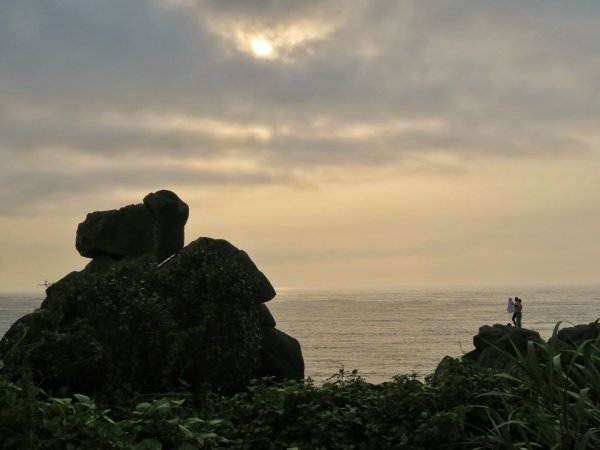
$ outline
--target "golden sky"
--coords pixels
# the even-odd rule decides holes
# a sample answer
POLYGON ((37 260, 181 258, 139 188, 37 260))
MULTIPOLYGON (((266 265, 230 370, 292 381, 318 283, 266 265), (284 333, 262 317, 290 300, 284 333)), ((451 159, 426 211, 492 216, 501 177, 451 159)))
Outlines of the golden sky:
POLYGON ((89 262, 75 252, 75 230, 88 212, 122 207, 160 189, 172 189, 191 207, 185 241, 204 236, 226 239, 247 252, 276 287, 329 288, 381 288, 418 284, 600 283, 600 105, 600 3, 593 1, 563 2, 475 1, 374 1, 160 0, 118 1, 22 0, 0 4, 0 291, 40 291, 39 283, 56 280, 89 262))

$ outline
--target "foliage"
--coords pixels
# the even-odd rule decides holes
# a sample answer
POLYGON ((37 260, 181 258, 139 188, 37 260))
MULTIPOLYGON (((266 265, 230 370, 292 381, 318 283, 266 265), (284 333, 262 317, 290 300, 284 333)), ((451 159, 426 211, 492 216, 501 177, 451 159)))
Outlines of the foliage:
POLYGON ((59 395, 81 392, 89 395, 120 396, 128 392, 177 391, 202 388, 205 384, 217 390, 231 390, 243 385, 253 376, 260 346, 257 312, 253 300, 256 288, 254 279, 234 261, 210 252, 186 252, 158 269, 153 260, 122 261, 108 271, 99 273, 81 272, 49 290, 46 305, 13 326, 1 344, 0 352, 9 372, 23 374, 41 384, 43 388, 59 395))
POLYGON ((416 375, 399 375, 384 384, 369 384, 355 372, 341 371, 319 387, 311 380, 275 383, 271 380, 254 381, 246 390, 233 394, 199 391, 169 395, 143 395, 132 403, 126 401, 103 405, 86 396, 52 397, 22 377, 16 384, 0 374, 0 448, 13 449, 239 449, 464 449, 487 448, 510 449, 600 449, 600 344, 595 338, 570 349, 559 348, 556 341, 530 343, 527 352, 512 356, 520 368, 516 376, 481 368, 471 362, 445 357, 434 374, 421 381, 416 375))
POLYGON ((342 371, 321 386, 316 386, 311 380, 276 383, 266 380, 256 382, 243 392, 227 396, 203 393, 176 397, 170 396, 143 398, 127 410, 120 404, 102 408, 84 395, 64 398, 51 397, 40 391, 25 393, 24 389, 3 379, 2 402, 0 421, 1 448, 29 449, 54 448, 98 449, 111 448, 134 449, 287 449, 397 449, 464 448, 468 443, 469 432, 466 421, 474 407, 469 402, 489 387, 489 372, 472 365, 454 360, 447 363, 447 374, 452 373, 451 381, 441 374, 436 381, 421 382, 413 375, 396 376, 392 381, 376 385, 368 383, 354 372, 348 374, 342 371), (14 411, 27 411, 19 415, 14 411))
POLYGON ((137 404, 126 417, 116 420, 110 410, 99 408, 94 401, 85 395, 75 394, 73 398, 58 398, 49 396, 31 386, 28 393, 18 385, 7 381, 4 377, 0 377, 0 449, 74 449, 87 449, 91 450, 114 449, 155 450, 166 448, 177 448, 182 450, 212 448, 221 444, 227 444, 230 440, 218 434, 224 420, 204 420, 191 416, 185 417, 178 414, 185 400, 162 398, 137 404))
POLYGON ((517 377, 506 374, 495 375, 511 383, 510 390, 488 392, 482 398, 496 397, 502 402, 495 408, 484 407, 493 425, 487 432, 481 442, 483 448, 565 449, 591 449, 600 448, 600 338, 586 340, 574 348, 559 348, 559 340, 555 339, 560 323, 555 326, 553 337, 547 342, 529 342, 526 354, 515 349, 516 354, 513 358, 520 370, 521 376, 517 377))

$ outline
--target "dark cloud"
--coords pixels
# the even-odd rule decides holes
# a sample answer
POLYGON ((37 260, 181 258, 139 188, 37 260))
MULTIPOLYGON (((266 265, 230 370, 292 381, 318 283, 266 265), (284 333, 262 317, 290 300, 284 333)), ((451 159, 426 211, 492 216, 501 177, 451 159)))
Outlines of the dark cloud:
POLYGON ((135 100, 155 91, 164 84, 185 83, 190 73, 202 75, 204 63, 215 59, 215 37, 198 29, 192 19, 165 9, 151 2, 135 0, 130 2, 112 0, 75 2, 66 0, 24 0, 19 2, 3 2, 0 8, 0 57, 4 63, 0 66, 0 92, 18 101, 49 103, 58 107, 74 105, 83 109, 112 105, 117 109, 135 106, 135 100))
POLYGON ((81 198, 95 195, 99 192, 110 192, 124 186, 130 189, 153 191, 158 186, 185 186, 194 185, 201 189, 225 184, 229 185, 246 186, 293 182, 290 178, 274 172, 258 169, 234 172, 184 167, 170 167, 163 164, 151 165, 141 163, 137 167, 132 163, 128 167, 90 168, 73 170, 68 167, 68 159, 57 158, 55 166, 35 165, 2 173, 2 184, 11 189, 0 189, 0 215, 32 215, 45 203, 57 204, 64 197, 81 198))
POLYGON ((192 0, 199 12, 216 16, 242 20, 252 20, 258 22, 278 22, 296 19, 303 19, 309 16, 331 16, 338 15, 346 9, 348 2, 337 0, 312 0, 301 2, 294 0, 230 0, 226 1, 214 0, 192 0))
POLYGON ((50 149, 110 159, 133 156, 150 160, 162 156, 213 159, 239 154, 269 169, 255 174, 198 173, 175 170, 138 172, 133 166, 114 173, 100 171, 86 174, 88 189, 102 189, 112 184, 135 186, 145 183, 202 180, 206 183, 281 183, 282 175, 331 167, 384 167, 392 163, 425 160, 428 153, 447 153, 459 162, 500 158, 550 158, 598 151, 584 134, 600 120, 600 104, 594 99, 600 85, 600 4, 594 1, 525 3, 513 0, 492 2, 442 1, 432 4, 419 1, 244 1, 190 0, 120 1, 24 0, 0 3, 0 160, 12 162, 0 168, 0 188, 7 212, 14 205, 72 190, 81 181, 75 171, 54 169, 68 163, 47 157, 50 149), (223 29, 226 24, 247 23, 254 27, 291 24, 296 20, 332 28, 290 55, 291 60, 260 60, 236 48, 223 29), (270 138, 261 139, 250 132, 234 136, 187 128, 151 126, 141 120, 148 115, 167 122, 171 116, 213 120, 225 127, 266 127, 270 138), (430 130, 374 126, 396 121, 410 123, 437 121, 444 125, 430 130), (39 155, 44 171, 14 172, 24 156, 39 155), (363 139, 340 133, 362 124, 376 128, 363 139), (334 123, 329 130, 316 129, 314 123, 324 117, 334 123))

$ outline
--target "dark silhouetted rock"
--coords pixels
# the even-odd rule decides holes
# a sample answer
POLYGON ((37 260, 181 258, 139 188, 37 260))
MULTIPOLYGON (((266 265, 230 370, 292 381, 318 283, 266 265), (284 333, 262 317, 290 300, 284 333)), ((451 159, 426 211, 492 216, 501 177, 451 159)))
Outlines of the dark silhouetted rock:
POLYGON ((265 304, 256 305, 258 309, 259 325, 262 326, 269 326, 274 327, 276 326, 276 322, 273 316, 265 304))
POLYGON ((254 280, 255 291, 253 293, 253 298, 256 303, 264 303, 274 298, 276 293, 273 287, 267 278, 257 267, 247 254, 247 253, 237 248, 225 240, 202 237, 187 245, 182 251, 187 253, 192 252, 202 252, 215 253, 234 262, 240 269, 254 280))
POLYGON ((85 267, 84 271, 91 273, 97 273, 104 272, 108 270, 115 265, 117 261, 111 257, 105 256, 101 256, 92 259, 85 267))
POLYGON ((592 322, 594 323, 573 326, 560 329, 556 334, 556 336, 551 338, 549 342, 556 340, 559 348, 566 348, 575 349, 585 342, 591 340, 596 340, 600 335, 600 323, 596 322, 592 322))
POLYGON ((258 312, 258 322, 260 327, 261 341, 261 345, 260 360, 258 374, 259 377, 272 377, 277 380, 290 379, 300 379, 304 378, 304 361, 300 345, 297 340, 283 332, 275 328, 276 322, 268 308, 265 304, 257 304, 258 312))
POLYGON ((194 390, 209 386, 217 390, 228 391, 242 386, 261 371, 260 358, 261 340, 258 311, 252 297, 254 280, 229 259, 213 254, 185 253, 157 270, 156 263, 143 264, 131 259, 117 262, 109 270, 93 273, 84 271, 73 273, 51 287, 42 307, 12 326, 0 342, 0 357, 5 361, 5 373, 14 374, 25 370, 46 389, 55 392, 79 392, 101 396, 109 396, 123 389, 142 392, 175 391, 182 388, 181 381, 194 390))
POLYGON ((181 200, 175 193, 165 190, 161 190, 154 193, 148 194, 143 200, 144 205, 149 209, 155 221, 154 226, 154 252, 159 261, 164 259, 180 250, 184 245, 184 228, 189 216, 189 210, 188 205, 181 200))
POLYGON ((148 209, 142 204, 125 206, 118 210, 92 212, 88 214, 84 222, 80 223, 77 229, 76 242, 76 248, 82 256, 92 258, 106 256, 117 259, 121 259, 125 257, 136 257, 153 252, 154 246, 153 238, 154 234, 154 220, 148 209))
POLYGON ((157 259, 161 260, 180 250, 184 244, 184 229, 189 213, 188 206, 173 192, 162 190, 155 193, 151 193, 146 196, 143 204, 130 205, 117 210, 89 212, 84 222, 80 223, 77 229, 76 242, 76 248, 82 256, 92 258, 109 257, 114 259, 133 258, 148 254, 154 254, 157 259))
POLYGON ((81 255, 94 258, 82 271, 72 272, 46 289, 47 296, 38 310, 18 320, 0 341, 0 357, 5 363, 5 373, 11 376, 27 375, 52 392, 81 392, 102 397, 132 392, 176 391, 180 389, 199 389, 208 386, 221 391, 237 390, 252 378, 264 376, 300 379, 304 377, 304 362, 298 341, 275 328, 275 320, 264 303, 276 295, 273 286, 245 252, 222 239, 200 238, 183 248, 184 226, 188 218, 188 207, 174 193, 162 190, 145 196, 143 204, 132 205, 116 210, 90 213, 77 230, 76 245, 81 255))
POLYGON ((474 350, 463 356, 473 361, 481 366, 509 372, 515 372, 516 366, 510 355, 516 355, 515 348, 522 354, 527 354, 527 343, 530 341, 543 342, 538 332, 532 330, 504 325, 496 324, 492 326, 487 325, 480 327, 477 335, 473 337, 474 350))
POLYGON ((278 380, 289 379, 300 379, 304 378, 304 362, 299 342, 294 338, 279 330, 273 327, 261 327, 261 369, 260 376, 271 376, 278 380))

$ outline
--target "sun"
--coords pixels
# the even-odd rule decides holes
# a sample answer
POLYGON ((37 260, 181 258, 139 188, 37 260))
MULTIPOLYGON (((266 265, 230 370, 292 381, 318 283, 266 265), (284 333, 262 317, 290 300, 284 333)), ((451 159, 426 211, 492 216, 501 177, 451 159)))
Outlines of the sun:
POLYGON ((264 39, 255 38, 250 41, 251 48, 257 57, 269 57, 273 52, 273 47, 271 43, 264 39))

